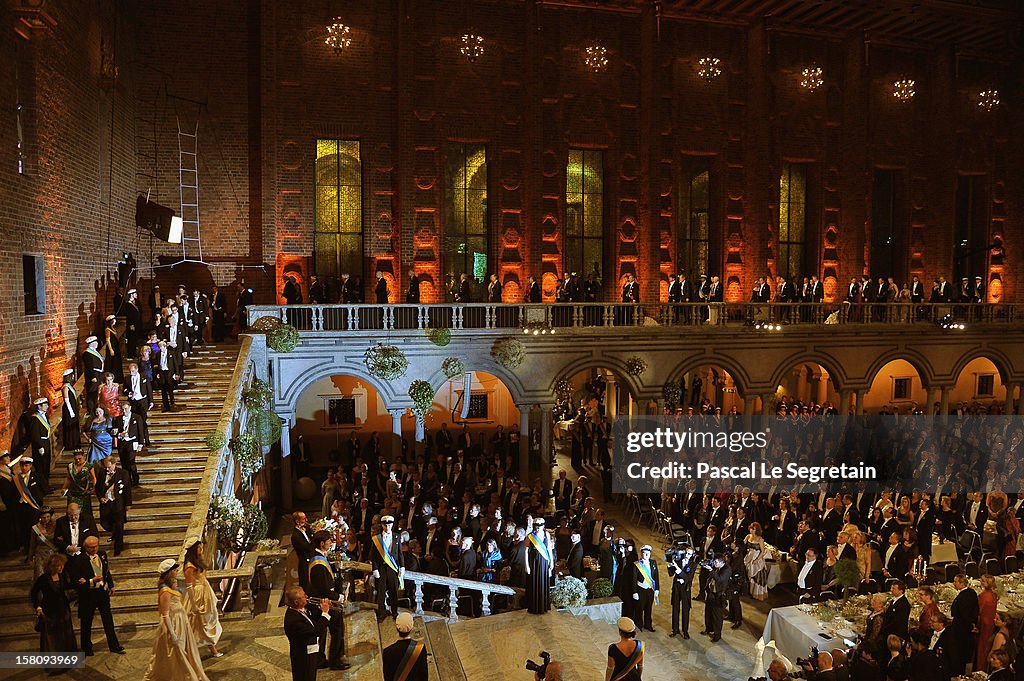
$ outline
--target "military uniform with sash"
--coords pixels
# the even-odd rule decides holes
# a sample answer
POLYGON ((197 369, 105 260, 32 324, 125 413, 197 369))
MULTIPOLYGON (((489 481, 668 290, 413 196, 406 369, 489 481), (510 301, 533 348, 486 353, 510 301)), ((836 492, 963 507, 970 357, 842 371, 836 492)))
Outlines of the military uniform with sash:
MULTIPOLYGON (((318 599, 339 600, 339 593, 336 588, 337 582, 334 570, 325 556, 318 551, 310 560, 308 569, 309 595, 318 599)), ((331 610, 331 617, 327 627, 330 634, 330 646, 326 654, 326 661, 333 668, 341 667, 345 649, 344 634, 344 623, 341 610, 337 608, 331 610)), ((326 637, 321 637, 319 643, 321 657, 322 661, 325 655, 326 637)), ((315 611, 314 615, 319 616, 315 611)))

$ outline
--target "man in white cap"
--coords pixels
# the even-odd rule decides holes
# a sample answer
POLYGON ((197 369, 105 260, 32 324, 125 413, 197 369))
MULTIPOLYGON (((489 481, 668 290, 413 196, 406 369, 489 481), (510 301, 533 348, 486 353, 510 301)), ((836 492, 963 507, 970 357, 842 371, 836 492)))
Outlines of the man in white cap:
POLYGON ((326 626, 331 621, 330 604, 326 599, 320 601, 318 609, 307 610, 308 597, 302 587, 292 587, 285 592, 285 599, 288 605, 284 620, 284 630, 289 642, 292 677, 293 681, 315 681, 320 655, 320 638, 326 636, 326 626))
POLYGON ((397 641, 384 649, 382 654, 383 670, 383 677, 385 681, 427 681, 428 677, 427 657, 424 644, 416 641, 410 636, 414 626, 414 621, 412 615, 408 613, 401 613, 396 618, 396 628, 399 637, 397 641))
POLYGON ((377 610, 378 621, 382 621, 389 613, 396 618, 398 614, 397 604, 399 588, 404 588, 404 561, 399 538, 392 530, 394 525, 394 516, 386 515, 381 518, 381 532, 372 538, 373 548, 371 555, 371 561, 374 569, 373 574, 376 584, 377 610))
POLYGON ((104 365, 103 355, 98 350, 98 338, 93 335, 86 338, 86 348, 83 354, 84 372, 83 378, 85 383, 87 404, 90 414, 94 413, 97 405, 99 387, 103 381, 104 365))
POLYGON ((127 298, 121 309, 126 318, 126 354, 129 359, 135 359, 140 342, 142 327, 142 319, 138 304, 137 290, 133 288, 128 290, 127 294, 127 298))
POLYGON ((35 410, 26 423, 27 434, 30 440, 32 457, 36 460, 35 469, 40 479, 44 494, 49 490, 49 477, 52 447, 52 430, 48 419, 49 401, 46 397, 41 397, 34 401, 35 410))
POLYGON ((653 605, 657 602, 660 591, 659 577, 656 561, 651 557, 652 549, 651 545, 643 545, 640 550, 640 559, 634 562, 632 585, 634 605, 637 618, 641 623, 641 628, 651 632, 655 631, 652 620, 653 605))

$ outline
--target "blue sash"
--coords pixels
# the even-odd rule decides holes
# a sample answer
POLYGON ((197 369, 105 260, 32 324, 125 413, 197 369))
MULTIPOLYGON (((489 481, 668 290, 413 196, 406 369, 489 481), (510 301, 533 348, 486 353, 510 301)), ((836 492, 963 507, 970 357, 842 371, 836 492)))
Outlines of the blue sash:
POLYGON ((644 646, 642 641, 636 641, 637 645, 630 657, 627 660, 625 668, 612 678, 612 681, 620 681, 626 677, 643 659, 643 648, 644 646))
POLYGON ((372 539, 375 546, 385 562, 395 573, 399 575, 400 588, 404 590, 404 581, 401 577, 401 572, 396 562, 390 553, 389 549, 382 540, 382 535, 375 535, 372 539))
POLYGON ((551 555, 545 542, 539 542, 536 538, 535 534, 533 532, 528 536, 533 546, 550 565, 551 559, 551 555))
POLYGON ((328 571, 333 583, 334 577, 333 570, 328 560, 322 554, 316 554, 310 561, 308 569, 308 576, 311 578, 313 567, 318 564, 323 565, 328 571))
POLYGON ((50 436, 51 428, 49 423, 45 416, 43 416, 38 410, 34 415, 37 420, 44 426, 47 438, 50 436))
POLYGON ((652 576, 648 568, 639 561, 635 561, 635 564, 644 580, 645 583, 649 585, 652 590, 655 591, 655 604, 658 604, 657 589, 652 576))
POLYGON ((104 360, 103 356, 95 349, 91 348, 87 348, 85 351, 86 354, 91 354, 100 361, 100 368, 95 370, 102 371, 104 360))

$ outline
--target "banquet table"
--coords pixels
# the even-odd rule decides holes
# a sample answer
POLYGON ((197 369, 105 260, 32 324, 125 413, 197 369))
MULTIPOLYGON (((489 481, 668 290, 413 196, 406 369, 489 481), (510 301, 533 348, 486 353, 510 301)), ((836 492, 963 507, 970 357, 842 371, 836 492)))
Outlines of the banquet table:
POLYGON ((958 561, 958 555, 955 543, 947 541, 941 544, 936 537, 932 544, 930 564, 938 565, 945 563, 954 563, 958 561))
POLYGON ((795 664, 796 658, 806 658, 812 646, 816 646, 822 650, 831 650, 835 648, 844 648, 844 638, 852 639, 853 630, 845 631, 840 626, 836 632, 836 625, 830 622, 823 624, 813 616, 804 611, 805 606, 790 606, 779 608, 774 608, 769 612, 761 640, 766 645, 773 640, 778 652, 795 664))

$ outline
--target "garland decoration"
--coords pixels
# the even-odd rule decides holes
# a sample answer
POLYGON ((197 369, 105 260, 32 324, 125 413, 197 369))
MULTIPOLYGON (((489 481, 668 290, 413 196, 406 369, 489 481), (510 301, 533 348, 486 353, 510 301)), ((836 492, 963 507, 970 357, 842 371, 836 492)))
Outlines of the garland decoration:
POLYGON ((508 337, 497 339, 492 348, 492 356, 498 364, 507 369, 513 370, 520 366, 525 358, 525 347, 517 338, 508 337))
POLYGON ((388 346, 381 344, 367 349, 364 355, 364 362, 370 374, 380 379, 389 381, 398 379, 405 375, 409 365, 409 360, 398 346, 388 346))
POLYGON ((280 324, 267 332, 266 336, 268 346, 276 352, 287 353, 291 352, 299 345, 300 339, 298 330, 293 326, 289 324, 280 324))
POLYGON ((442 363, 442 371, 448 379, 453 379, 464 374, 465 370, 465 366, 461 359, 454 357, 446 357, 442 363))
POLYGON ((413 410, 417 416, 423 416, 429 411, 433 403, 434 393, 434 389, 428 381, 422 380, 415 380, 409 385, 408 394, 414 403, 413 410))
POLYGON ((447 328, 428 328, 425 333, 430 342, 439 347, 447 346, 451 340, 451 331, 447 328))
POLYGON ((627 373, 633 376, 639 376, 647 371, 648 365, 646 361, 636 355, 626 360, 625 364, 627 373))

